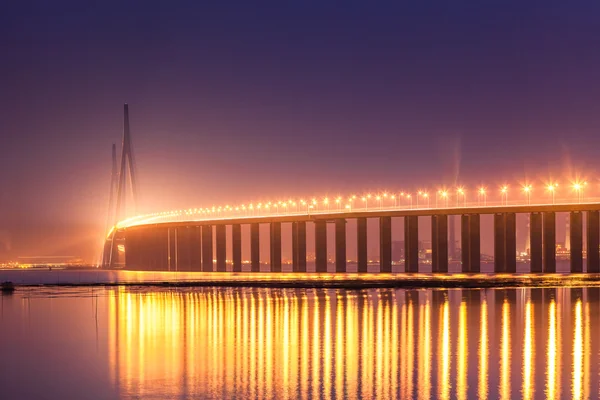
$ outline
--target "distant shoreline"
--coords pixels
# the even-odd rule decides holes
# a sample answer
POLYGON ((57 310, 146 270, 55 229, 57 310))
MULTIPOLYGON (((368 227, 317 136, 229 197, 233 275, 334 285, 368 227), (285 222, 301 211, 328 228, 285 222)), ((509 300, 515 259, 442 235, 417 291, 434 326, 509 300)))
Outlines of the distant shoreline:
POLYGON ((5 270, 0 270, 0 282, 11 281, 18 287, 51 286, 104 286, 187 287, 222 287, 283 288, 324 288, 353 290, 375 288, 437 288, 441 289, 456 288, 499 288, 522 287, 579 287, 600 286, 600 274, 573 274, 567 273, 545 274, 532 274, 528 273, 506 274, 483 273, 473 274, 454 273, 444 274, 419 273, 415 274, 399 273, 386 274, 378 273, 326 273, 322 274, 310 273, 269 273, 265 272, 255 273, 244 272, 240 273, 166 272, 97 270, 5 270))

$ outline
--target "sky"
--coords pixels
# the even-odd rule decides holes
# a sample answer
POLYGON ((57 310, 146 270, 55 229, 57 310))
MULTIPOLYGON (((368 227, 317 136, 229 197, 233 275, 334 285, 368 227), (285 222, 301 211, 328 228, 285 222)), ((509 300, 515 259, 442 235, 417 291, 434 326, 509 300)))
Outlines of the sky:
POLYGON ((429 187, 459 183, 471 187, 525 180, 564 179, 580 173, 598 187, 597 149, 600 144, 600 50, 600 4, 596 1, 501 1, 341 2, 319 1, 284 2, 110 1, 32 1, 0 4, 0 83, 0 260, 25 255, 78 255, 91 260, 104 229, 108 199, 111 143, 121 141, 123 103, 129 103, 133 144, 139 177, 141 212, 290 197, 429 187))

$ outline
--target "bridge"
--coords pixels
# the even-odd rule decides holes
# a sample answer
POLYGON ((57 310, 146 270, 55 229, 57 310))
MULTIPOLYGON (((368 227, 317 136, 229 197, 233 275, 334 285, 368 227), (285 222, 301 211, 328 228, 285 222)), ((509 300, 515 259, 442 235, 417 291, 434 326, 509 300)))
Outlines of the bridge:
POLYGON ((227 272, 226 243, 231 240, 232 256, 232 272, 242 272, 242 225, 250 225, 251 272, 260 272, 260 224, 269 224, 270 260, 270 272, 282 272, 282 224, 290 224, 292 232, 292 272, 307 272, 306 231, 307 224, 314 224, 315 240, 315 273, 328 272, 327 239, 327 224, 335 225, 335 272, 347 272, 346 239, 347 220, 356 220, 357 238, 357 272, 367 272, 368 219, 375 219, 379 221, 380 272, 392 272, 392 218, 402 218, 404 223, 405 272, 419 272, 419 218, 428 217, 431 221, 432 273, 448 273, 449 255, 449 216, 460 216, 461 271, 465 273, 480 273, 480 217, 487 214, 493 215, 494 245, 494 271, 500 273, 516 273, 517 254, 516 245, 516 214, 525 212, 529 217, 530 268, 533 273, 556 273, 556 212, 569 212, 570 258, 570 272, 583 272, 583 227, 585 218, 586 230, 586 272, 600 272, 600 202, 581 203, 502 205, 426 208, 373 208, 329 210, 302 212, 295 211, 256 215, 236 215, 234 210, 230 215, 212 216, 197 210, 168 213, 135 218, 115 227, 107 239, 105 268, 113 268, 120 242, 125 251, 125 264, 128 269, 145 269, 149 270, 227 272), (226 226, 231 226, 228 238, 226 226))
MULTIPOLYGON (((469 190, 463 186, 410 191, 387 191, 344 196, 253 202, 236 205, 212 206, 142 215, 115 222, 105 241, 102 268, 123 267, 134 270, 224 272, 228 271, 227 244, 231 240, 231 272, 242 272, 242 225, 250 225, 250 272, 261 272, 260 224, 269 225, 270 272, 282 272, 282 224, 291 224, 292 272, 307 272, 307 224, 314 224, 315 273, 328 272, 327 224, 335 225, 335 273, 347 273, 347 221, 356 220, 357 272, 367 273, 368 219, 376 219, 379 224, 379 272, 392 273, 392 218, 402 218, 404 227, 404 272, 419 273, 419 218, 427 218, 431 220, 432 273, 448 273, 450 243, 454 243, 454 216, 460 217, 461 273, 477 273, 481 271, 480 220, 482 215, 493 215, 494 245, 494 271, 498 273, 515 273, 517 262, 516 237, 516 214, 528 214, 530 269, 532 273, 556 273, 556 213, 565 212, 569 214, 570 272, 600 273, 600 199, 584 197, 588 182, 578 179, 565 185, 552 181, 535 188, 532 183, 519 184, 514 193, 508 183, 493 191, 483 186, 469 190), (583 240, 584 223, 586 227, 585 248, 583 240), (587 266, 584 271, 584 253, 587 266)), ((113 165, 109 217, 122 215, 128 175, 135 196, 136 190, 128 111, 125 104, 123 145, 120 172, 117 172, 115 149, 113 144, 113 165), (112 209, 115 195, 116 191, 116 210, 112 209)))

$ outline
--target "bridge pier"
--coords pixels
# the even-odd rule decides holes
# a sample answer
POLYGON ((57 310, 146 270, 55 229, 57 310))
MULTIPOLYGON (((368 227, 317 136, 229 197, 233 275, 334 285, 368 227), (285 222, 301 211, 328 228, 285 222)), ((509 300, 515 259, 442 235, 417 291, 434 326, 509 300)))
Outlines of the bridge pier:
POLYGON ((542 246, 543 250, 543 273, 556 273, 556 231, 555 212, 543 212, 543 242, 542 246))
POLYGON ((530 271, 533 273, 541 273, 543 269, 542 264, 543 255, 542 248, 542 214, 538 213, 531 213, 530 217, 530 271))
POLYGON ((327 222, 324 220, 317 220, 314 222, 315 226, 315 258, 316 272, 320 273, 327 272, 327 222))
POLYGON ((216 258, 217 272, 226 272, 226 225, 219 224, 215 226, 216 240, 216 258))
POLYGON ((168 228, 168 271, 178 271, 177 247, 178 236, 177 233, 177 228, 168 228))
POLYGON ((306 272, 306 222, 302 221, 292 222, 292 244, 293 272, 306 272))
POLYGON ((494 214, 494 272, 499 273, 512 273, 516 272, 516 215, 513 213, 501 213, 497 214, 494 214))
POLYGON ((192 271, 191 262, 192 254, 191 256, 192 242, 192 228, 188 227, 177 228, 177 249, 178 271, 192 271))
POLYGON ((582 212, 570 212, 569 219, 570 217, 570 269, 572 273, 579 273, 583 272, 583 242, 582 238, 583 234, 582 217, 582 212))
POLYGON ((586 234, 587 254, 586 260, 587 270, 588 273, 600 273, 600 211, 587 211, 587 230, 586 234))
POLYGON ((385 273, 392 273, 392 230, 391 217, 379 217, 380 237, 380 272, 385 273))
POLYGON ((419 248, 418 237, 418 216, 414 215, 404 216, 404 226, 405 248, 405 272, 416 273, 419 271, 419 261, 418 252, 419 248))
POLYGON ((281 238, 281 222, 270 222, 270 258, 271 272, 282 272, 282 261, 281 238))
POLYGON ((141 253, 139 248, 142 242, 137 236, 140 234, 134 230, 128 229, 130 230, 125 231, 125 264, 127 269, 137 270, 140 266, 140 257, 141 253))
POLYGON ((232 227, 232 272, 242 272, 242 245, 241 224, 233 224, 232 227))
POLYGON ((258 223, 251 223, 250 226, 250 239, 251 261, 251 272, 260 272, 260 227, 258 223))
POLYGON ((336 273, 342 273, 346 272, 346 219, 336 219, 335 222, 335 250, 335 254, 336 273))
POLYGON ((213 237, 212 225, 201 225, 201 232, 202 240, 201 238, 202 256, 202 272, 213 272, 213 237))
POLYGON ((432 273, 448 273, 448 215, 432 215, 431 219, 432 223, 432 273))
POLYGON ((359 217, 357 220, 357 272, 361 273, 365 273, 368 271, 367 248, 367 219, 363 217, 359 217))
POLYGON ((461 254, 462 266, 461 271, 464 273, 480 273, 480 214, 466 214, 461 216, 461 254))

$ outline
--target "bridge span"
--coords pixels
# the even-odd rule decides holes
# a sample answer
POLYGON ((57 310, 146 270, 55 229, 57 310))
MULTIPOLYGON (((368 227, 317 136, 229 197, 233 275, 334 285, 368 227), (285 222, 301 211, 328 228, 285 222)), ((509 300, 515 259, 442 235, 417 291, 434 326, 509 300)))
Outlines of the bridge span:
POLYGON ((315 238, 315 273, 327 273, 327 224, 335 224, 335 273, 347 273, 346 240, 346 221, 356 219, 357 239, 357 273, 367 273, 368 218, 379 220, 380 273, 392 273, 392 218, 403 218, 404 234, 405 273, 419 273, 418 223, 420 217, 431 217, 432 273, 447 273, 449 261, 448 216, 460 216, 461 246, 461 273, 480 273, 480 215, 493 215, 494 245, 494 271, 498 273, 515 273, 517 261, 516 238, 516 214, 529 214, 530 269, 532 273, 556 273, 556 212, 568 212, 570 222, 570 272, 600 273, 600 202, 522 205, 507 205, 405 209, 385 208, 354 210, 343 209, 312 212, 293 212, 260 216, 244 215, 179 218, 170 220, 148 218, 114 228, 105 243, 103 268, 113 268, 124 265, 128 270, 227 272, 227 242, 231 240, 233 272, 242 272, 242 225, 250 225, 250 272, 260 272, 260 224, 269 224, 270 272, 282 272, 282 223, 292 223, 292 272, 307 272, 306 230, 307 224, 314 224, 315 238), (584 218, 586 223, 585 252, 583 233, 584 218), (585 271, 583 253, 587 253, 585 271), (119 263, 119 252, 125 254, 119 263), (229 236, 227 226, 231 226, 229 236))

